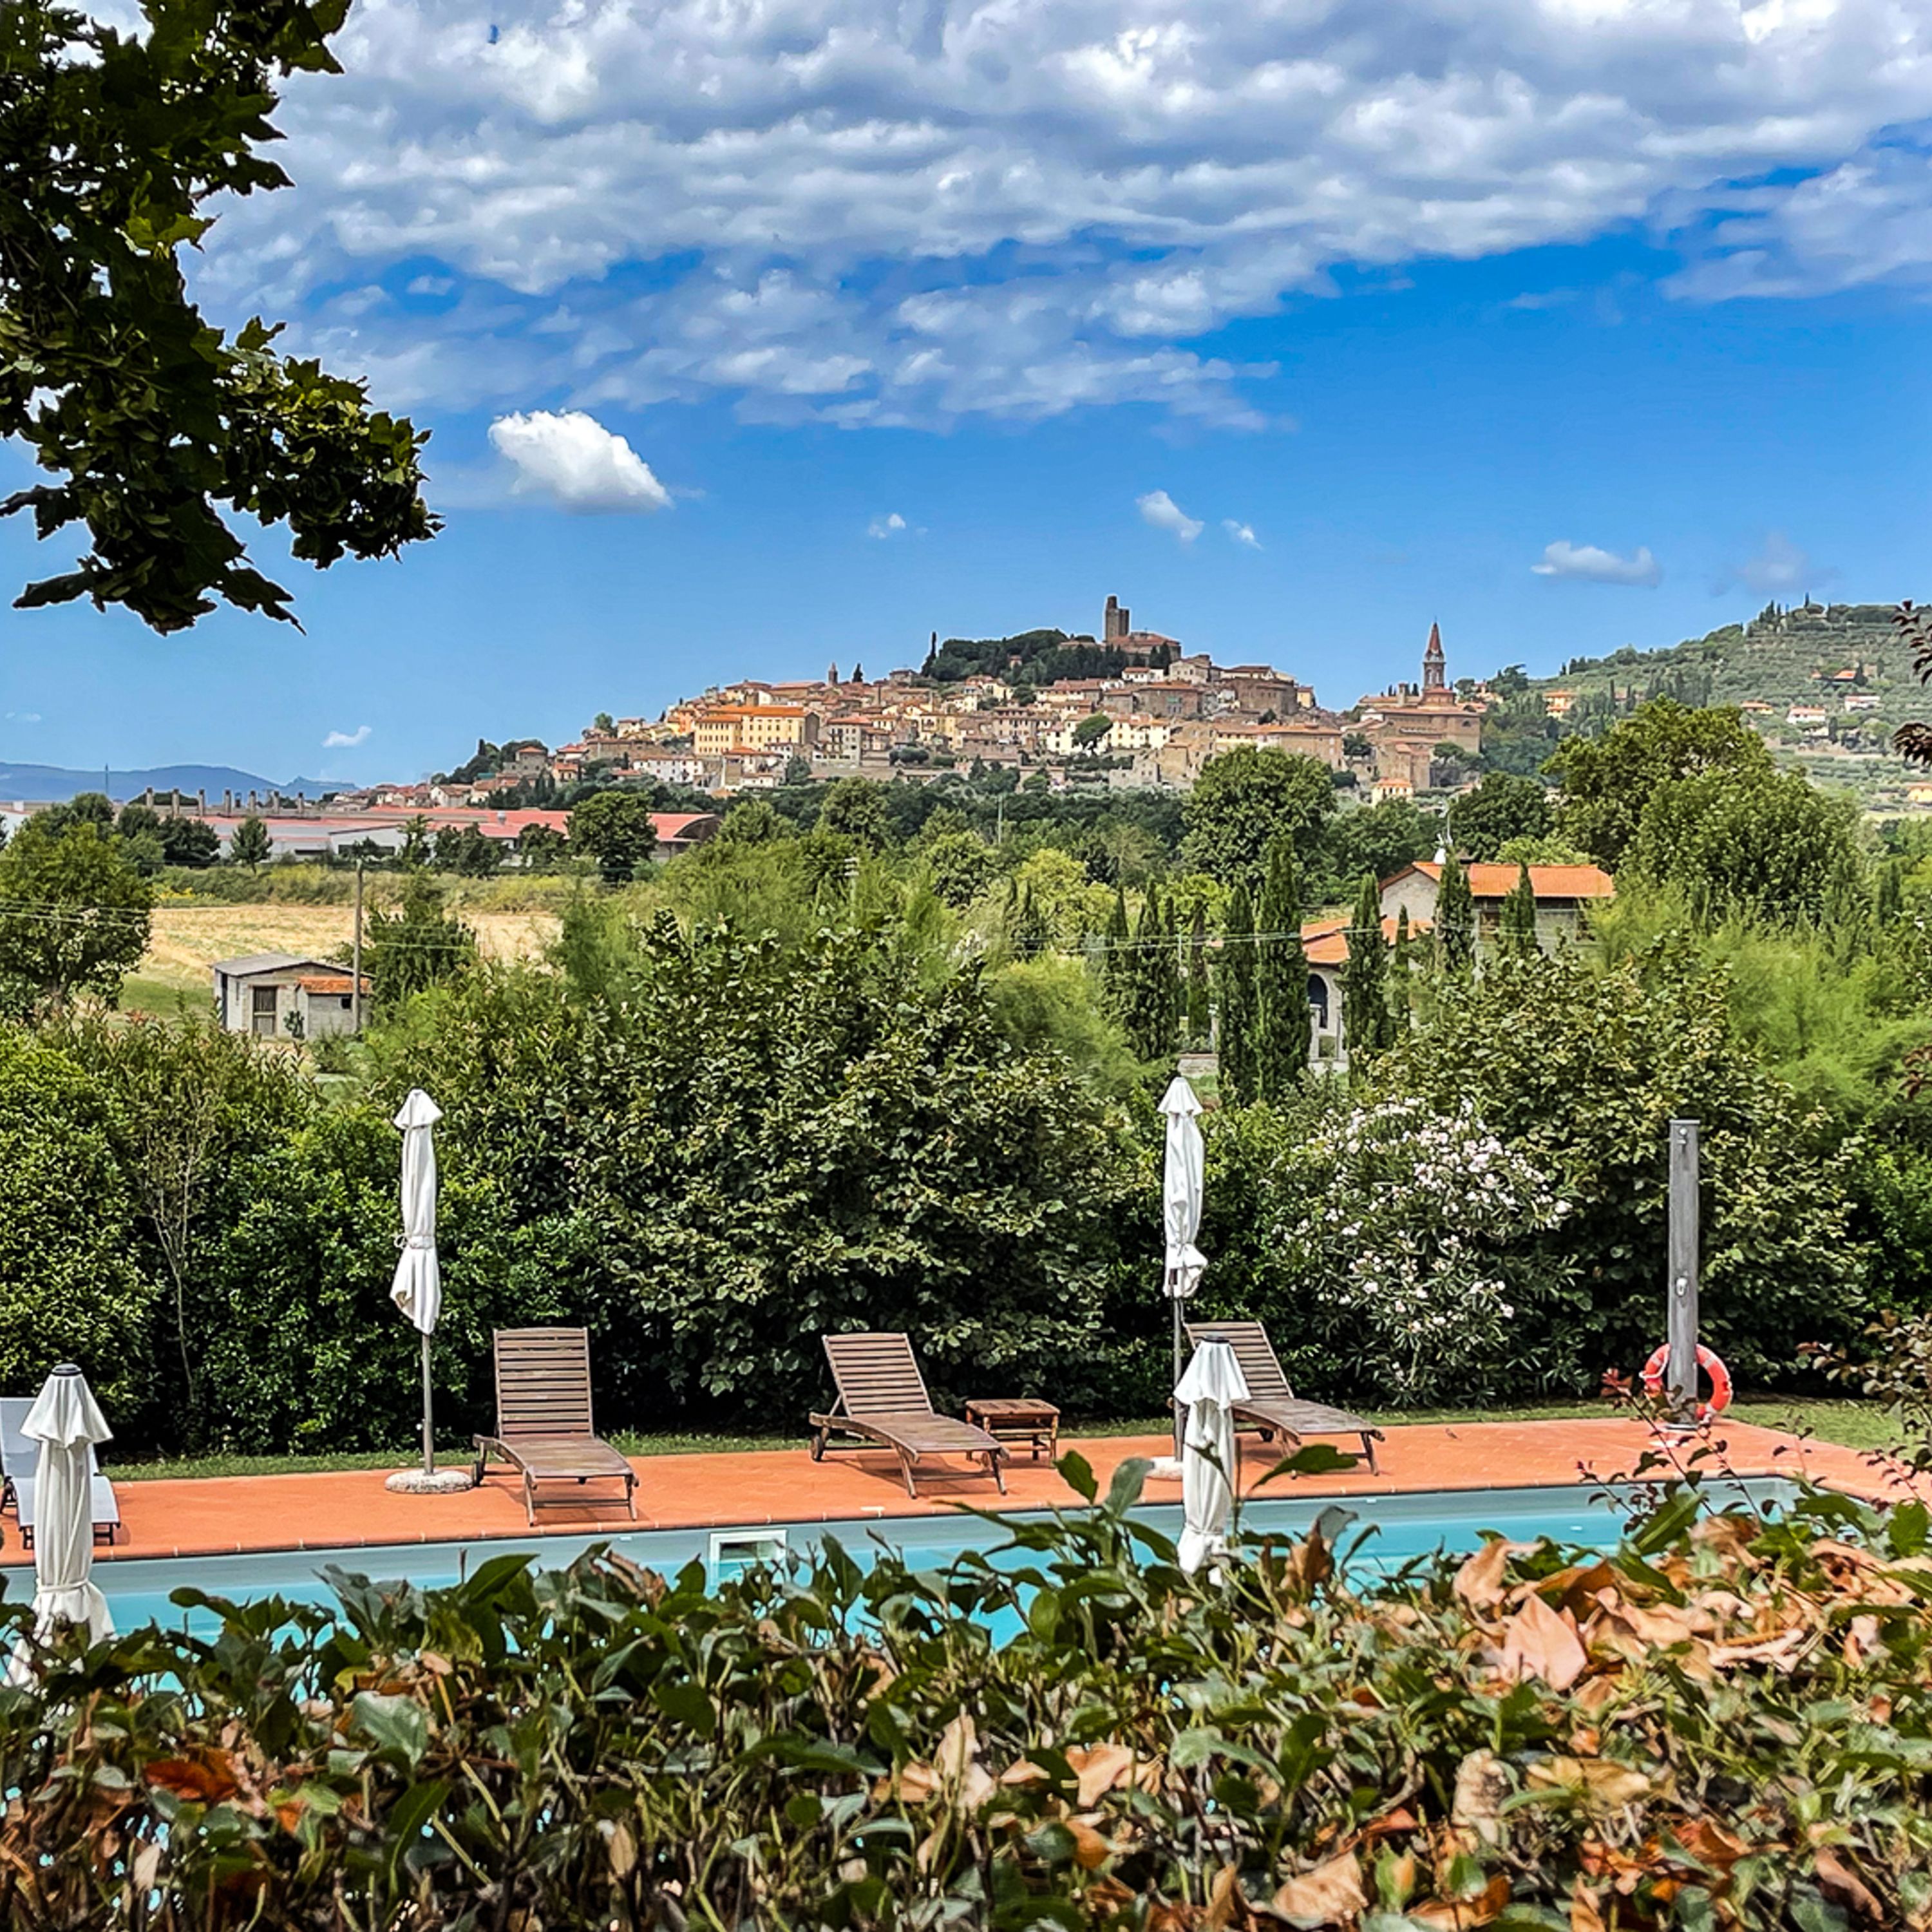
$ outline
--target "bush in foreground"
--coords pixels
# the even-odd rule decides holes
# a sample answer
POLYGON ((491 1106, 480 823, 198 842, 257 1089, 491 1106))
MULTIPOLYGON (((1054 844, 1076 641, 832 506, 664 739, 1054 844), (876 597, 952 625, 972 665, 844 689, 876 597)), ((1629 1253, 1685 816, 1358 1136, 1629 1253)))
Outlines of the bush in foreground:
POLYGON ((710 1595, 698 1568, 668 1582, 608 1553, 540 1576, 508 1555, 447 1591, 337 1578, 340 1608, 232 1605, 213 1643, 142 1632, 50 1666, 44 1694, 0 1692, 0 1912, 10 1924, 176 1928, 953 1927, 1498 1928, 1826 1928, 1924 1924, 1932 1904, 1928 1512, 1807 1496, 1781 1520, 1699 1514, 1694 1492, 1676 1492, 1610 1555, 1496 1544, 1358 1593, 1336 1578, 1330 1538, 1261 1547, 1218 1588, 1191 1584, 1160 1538, 1131 1525, 1132 1475, 1094 1512, 1057 1526, 1018 1528, 1021 1568, 1004 1575, 968 1557, 942 1577, 885 1559, 866 1571, 836 1549, 790 1582, 761 1574, 710 1595), (1024 1621, 1004 1646, 977 1620, 992 1611, 1024 1621))

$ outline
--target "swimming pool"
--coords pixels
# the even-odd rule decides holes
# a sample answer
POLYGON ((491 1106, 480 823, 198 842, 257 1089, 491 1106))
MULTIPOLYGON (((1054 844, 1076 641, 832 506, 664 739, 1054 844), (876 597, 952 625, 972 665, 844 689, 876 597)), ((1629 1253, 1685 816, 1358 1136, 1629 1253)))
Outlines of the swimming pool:
MULTIPOLYGON (((1026 1559, 1000 1552, 998 1530, 975 1516, 938 1516, 650 1531, 576 1538, 553 1535, 448 1543, 322 1549, 188 1558, 112 1560, 97 1564, 94 1573, 120 1630, 154 1622, 212 1636, 219 1626, 212 1613, 173 1606, 170 1593, 185 1586, 240 1601, 274 1595, 315 1603, 330 1598, 320 1573, 332 1566, 379 1579, 402 1578, 424 1588, 454 1584, 479 1562, 510 1552, 527 1553, 542 1568, 562 1568, 590 1548, 607 1545, 640 1565, 668 1575, 703 1562, 714 1584, 756 1563, 807 1556, 825 1539, 835 1539, 858 1559, 890 1547, 917 1568, 942 1570, 964 1554, 986 1552, 995 1564, 1026 1559)), ((1486 1534, 1598 1548, 1615 1545, 1639 1503, 1636 1492, 1567 1486, 1388 1496, 1275 1498, 1248 1502, 1240 1520, 1244 1533, 1294 1538, 1305 1534, 1324 1510, 1340 1506, 1354 1516, 1346 1542, 1369 1532, 1356 1562, 1382 1570, 1442 1550, 1474 1550, 1486 1534)), ((1791 1493, 1790 1484, 1774 1479, 1710 1484, 1714 1502, 1774 1503, 1791 1493)), ((1181 1514, 1178 1504, 1151 1504, 1134 1510, 1133 1518, 1171 1539, 1179 1535, 1181 1514)), ((8 1598, 32 1592, 31 1570, 7 1572, 8 1598)), ((1050 1520, 1045 1513, 1012 1513, 1016 1523, 1050 1520)))

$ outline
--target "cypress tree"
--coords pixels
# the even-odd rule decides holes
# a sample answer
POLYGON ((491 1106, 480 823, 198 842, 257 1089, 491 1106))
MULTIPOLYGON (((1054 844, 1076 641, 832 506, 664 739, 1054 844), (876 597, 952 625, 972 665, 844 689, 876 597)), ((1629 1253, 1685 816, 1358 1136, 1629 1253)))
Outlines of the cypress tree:
POLYGON ((1382 931, 1378 890, 1372 877, 1364 877, 1348 934, 1348 949, 1342 980, 1343 1045, 1352 1066, 1365 1064, 1391 1041, 1394 1028, 1388 997, 1386 954, 1382 931))
POLYGON ((1190 926, 1186 966, 1186 1034, 1189 1045, 1197 1048, 1206 1044, 1210 1030, 1207 950, 1207 924, 1204 900, 1196 898, 1190 926))
POLYGON ((1172 944, 1156 888, 1150 884, 1144 897, 1131 952, 1132 968, 1124 1022, 1135 1053, 1144 1061, 1162 1058, 1170 1051, 1178 1006, 1178 980, 1172 944))
POLYGON ((1445 856, 1440 878, 1434 922, 1434 932, 1437 960, 1444 970, 1458 974, 1468 971, 1474 959, 1476 935, 1474 905, 1466 874, 1452 852, 1445 856))
POLYGON ((1391 960, 1389 992, 1389 1015, 1391 1038, 1408 1030, 1412 1018, 1414 943, 1406 906, 1399 913, 1391 960))
POLYGON ((1254 916, 1246 886, 1238 881, 1230 896, 1223 927, 1222 944, 1215 975, 1218 995, 1217 1064, 1220 1088, 1232 1103, 1244 1106, 1257 1098, 1257 1015, 1254 916))
POLYGON ((1502 903, 1498 924, 1498 939, 1503 951, 1517 958, 1527 958, 1539 951, 1536 924, 1536 899, 1527 862, 1520 865, 1519 879, 1502 903))
POLYGON ((1897 922, 1903 916, 1902 864, 1896 859, 1882 864, 1878 872, 1874 913, 1878 923, 1883 926, 1897 922))
POLYGON ((1178 922, 1178 908, 1171 898, 1163 902, 1160 924, 1161 944, 1157 950, 1160 961, 1163 1052, 1171 1052, 1174 1048, 1185 1018, 1186 1003, 1178 922))
POLYGON ((1301 908, 1300 882, 1293 842, 1288 836, 1279 833, 1269 841, 1255 946, 1257 1027, 1256 1080, 1261 1098, 1272 1101, 1282 1099, 1304 1081, 1308 1069, 1311 1034, 1306 958, 1300 938, 1301 908))
POLYGON ((1130 928, 1124 886, 1117 886, 1116 898, 1103 934, 1103 948, 1100 957, 1100 976, 1102 1006, 1113 1018, 1124 1024, 1131 1000, 1134 958, 1130 946, 1130 928))

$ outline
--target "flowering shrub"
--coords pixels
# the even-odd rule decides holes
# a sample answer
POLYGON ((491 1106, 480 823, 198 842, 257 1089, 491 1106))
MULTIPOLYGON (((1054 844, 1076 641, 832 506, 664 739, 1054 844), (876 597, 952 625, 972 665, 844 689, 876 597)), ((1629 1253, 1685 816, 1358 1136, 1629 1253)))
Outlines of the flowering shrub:
POLYGON ((1298 1172, 1274 1230, 1284 1264, 1331 1315, 1333 1328, 1356 1352, 1359 1370, 1393 1406, 1419 1406, 1459 1392, 1472 1370, 1480 1376, 1509 1354, 1508 1331, 1519 1297, 1532 1292, 1548 1264, 1533 1252, 1537 1237, 1556 1226, 1569 1210, 1549 1178, 1528 1155, 1506 1146, 1465 1102, 1443 1114, 1409 1097, 1388 1097, 1354 1106, 1319 1124, 1292 1156, 1298 1172))

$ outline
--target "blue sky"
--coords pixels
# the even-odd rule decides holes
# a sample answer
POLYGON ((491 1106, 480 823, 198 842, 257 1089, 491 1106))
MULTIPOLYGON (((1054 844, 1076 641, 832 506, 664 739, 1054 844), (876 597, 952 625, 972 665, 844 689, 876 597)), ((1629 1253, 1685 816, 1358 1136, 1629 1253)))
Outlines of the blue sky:
MULTIPOLYGON (((82 765, 220 760, 274 776, 412 776, 458 762, 478 735, 569 737, 596 711, 648 712, 710 681, 915 662, 927 635, 1094 626, 1109 591, 1151 626, 1229 661, 1270 659, 1339 705, 1413 669, 1430 620, 1441 620, 1454 672, 1670 641, 1796 596, 1918 597, 1929 494, 1925 293, 1932 283, 1932 20, 1882 0, 1064 0, 1052 8, 942 0, 586 0, 480 13, 454 0, 370 0, 340 41, 346 75, 298 84, 280 115, 294 189, 226 211, 194 276, 210 313, 231 324, 258 308, 424 427, 444 536, 396 562, 290 574, 306 634, 224 612, 186 638, 154 638, 124 616, 0 613, 0 758, 82 765)), ((14 525, 0 526, 0 581, 63 567, 14 525)))

